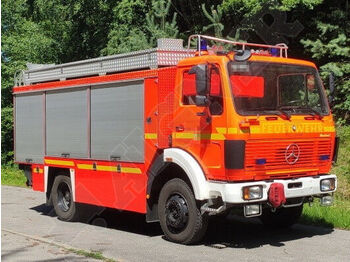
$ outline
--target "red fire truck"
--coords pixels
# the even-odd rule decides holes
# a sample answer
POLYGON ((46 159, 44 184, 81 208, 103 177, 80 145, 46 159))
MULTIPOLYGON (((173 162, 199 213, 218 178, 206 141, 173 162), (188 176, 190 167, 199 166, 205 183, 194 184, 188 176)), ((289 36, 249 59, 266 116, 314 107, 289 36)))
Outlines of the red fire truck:
POLYGON ((29 65, 29 69, 16 75, 14 88, 15 160, 25 172, 29 184, 37 191, 45 192, 47 203, 52 204, 58 217, 65 221, 77 221, 81 216, 81 204, 125 210, 146 214, 147 222, 159 221, 165 236, 171 241, 187 244, 199 241, 205 233, 209 217, 236 209, 245 217, 259 216, 264 224, 275 226, 289 226, 296 222, 302 212, 303 204, 319 197, 322 205, 330 205, 337 186, 336 176, 329 173, 337 151, 334 124, 322 83, 315 65, 311 62, 288 58, 286 44, 266 45, 235 42, 202 35, 194 35, 189 38, 188 48, 183 48, 182 39, 159 39, 157 48, 57 65, 29 65), (197 49, 189 49, 192 42, 197 42, 197 49))

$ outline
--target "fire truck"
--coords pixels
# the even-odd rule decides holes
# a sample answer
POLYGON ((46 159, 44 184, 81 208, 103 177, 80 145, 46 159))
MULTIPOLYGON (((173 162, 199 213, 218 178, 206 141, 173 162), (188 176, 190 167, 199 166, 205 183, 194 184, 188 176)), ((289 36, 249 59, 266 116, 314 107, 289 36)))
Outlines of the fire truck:
POLYGON ((264 225, 280 227, 290 226, 300 218, 304 203, 310 203, 317 197, 323 205, 331 205, 337 185, 337 177, 329 172, 337 154, 337 143, 334 124, 325 91, 315 64, 308 61, 288 58, 286 44, 268 45, 238 42, 201 35, 191 35, 186 49, 181 39, 158 39, 157 48, 55 65, 28 65, 28 69, 15 75, 14 98, 14 116, 15 160, 24 171, 32 190, 45 192, 47 204, 52 205, 59 219, 66 221, 78 221, 82 216, 82 205, 119 209, 145 214, 147 222, 159 222, 166 238, 177 243, 188 244, 200 241, 205 234, 210 216, 225 214, 233 210, 245 217, 259 217, 264 225))

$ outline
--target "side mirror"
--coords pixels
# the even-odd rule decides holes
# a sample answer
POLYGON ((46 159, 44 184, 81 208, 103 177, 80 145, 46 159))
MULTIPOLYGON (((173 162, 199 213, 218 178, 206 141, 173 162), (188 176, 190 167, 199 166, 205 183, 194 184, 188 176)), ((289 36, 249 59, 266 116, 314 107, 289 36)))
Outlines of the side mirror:
POLYGON ((198 96, 206 96, 208 93, 208 66, 205 64, 202 64, 194 66, 189 70, 188 74, 195 74, 196 76, 196 92, 198 96))
POLYGON ((334 97, 333 96, 335 90, 334 77, 334 76, 333 72, 330 72, 329 77, 329 87, 330 93, 328 97, 329 104, 331 105, 333 102, 334 97))
POLYGON ((207 96, 200 95, 196 95, 195 100, 195 104, 198 106, 202 106, 204 107, 208 105, 209 104, 209 100, 208 100, 207 96))

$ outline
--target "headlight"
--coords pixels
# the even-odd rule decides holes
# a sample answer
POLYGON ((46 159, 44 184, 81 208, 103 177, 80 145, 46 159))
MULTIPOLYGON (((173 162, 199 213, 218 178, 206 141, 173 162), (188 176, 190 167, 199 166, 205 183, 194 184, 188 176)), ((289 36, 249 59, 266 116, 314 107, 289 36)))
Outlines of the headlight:
POLYGON ((333 178, 330 178, 326 179, 322 179, 320 183, 320 189, 322 192, 327 191, 333 191, 335 188, 335 179, 333 178))
POLYGON ((263 190, 261 185, 257 185, 259 186, 252 186, 244 187, 243 190, 243 199, 246 200, 252 200, 261 199, 263 195, 263 190))

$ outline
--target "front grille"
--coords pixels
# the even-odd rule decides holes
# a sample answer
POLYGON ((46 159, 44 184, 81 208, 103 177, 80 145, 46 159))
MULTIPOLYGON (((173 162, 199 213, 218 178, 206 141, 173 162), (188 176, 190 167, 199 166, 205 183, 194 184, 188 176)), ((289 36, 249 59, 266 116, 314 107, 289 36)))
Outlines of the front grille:
POLYGON ((246 144, 245 166, 246 174, 274 178, 284 177, 299 176, 328 172, 332 160, 321 160, 320 156, 328 155, 331 159, 331 142, 330 138, 315 138, 313 139, 286 139, 252 140, 248 140, 246 144), (287 163, 285 156, 287 147, 292 144, 297 144, 300 150, 299 160, 296 163, 292 164, 287 163), (266 159, 266 163, 261 165, 257 165, 257 159, 266 159))

